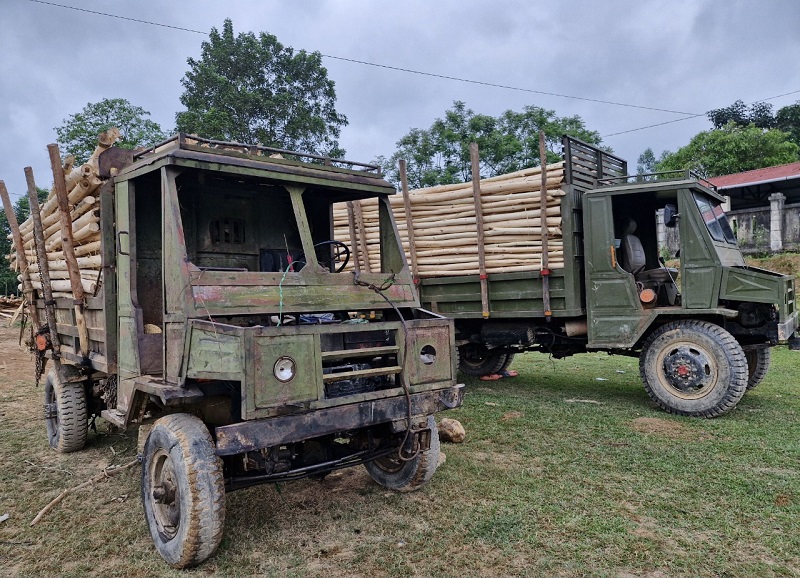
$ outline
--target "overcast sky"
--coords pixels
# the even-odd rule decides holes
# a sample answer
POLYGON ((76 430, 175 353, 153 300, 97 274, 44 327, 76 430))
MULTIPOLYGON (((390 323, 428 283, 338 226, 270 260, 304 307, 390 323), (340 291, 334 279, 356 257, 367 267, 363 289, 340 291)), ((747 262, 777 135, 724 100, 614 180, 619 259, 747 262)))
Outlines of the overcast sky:
POLYGON ((55 126, 90 102, 122 97, 145 109, 166 130, 173 129, 188 57, 198 57, 207 32, 231 17, 235 33, 267 31, 277 36, 283 44, 328 55, 536 91, 697 114, 696 118, 613 136, 617 133, 679 119, 684 115, 465 83, 325 58, 323 62, 337 87, 337 109, 350 119, 339 140, 351 160, 367 161, 394 153, 396 141, 412 128, 426 128, 458 99, 476 112, 493 115, 534 105, 554 110, 560 116, 580 115, 635 172, 636 159, 645 148, 675 150, 710 125, 703 113, 741 99, 747 103, 793 92, 770 101, 777 108, 800 101, 800 7, 796 0, 673 0, 660 2, 613 0, 490 0, 411 0, 388 2, 362 0, 278 1, 264 0, 171 2, 55 0, 59 4, 205 32, 201 34, 118 19, 29 0, 0 0, 0 175, 15 198, 25 193, 23 167, 32 166, 40 187, 52 184, 45 145, 55 141, 55 126))

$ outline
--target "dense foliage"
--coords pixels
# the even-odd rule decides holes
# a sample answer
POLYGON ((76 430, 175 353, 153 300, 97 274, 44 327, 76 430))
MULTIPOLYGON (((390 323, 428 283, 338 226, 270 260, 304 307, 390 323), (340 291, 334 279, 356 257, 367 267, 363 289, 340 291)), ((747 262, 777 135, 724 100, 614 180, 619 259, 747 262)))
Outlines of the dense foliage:
POLYGON ((587 129, 580 116, 558 117, 554 111, 528 105, 520 112, 509 110, 497 117, 476 113, 463 102, 455 101, 451 109, 445 112, 444 118, 436 119, 429 129, 414 128, 397 142, 397 150, 390 158, 379 158, 389 181, 399 183, 398 161, 406 159, 409 187, 414 188, 468 181, 471 177, 470 143, 475 141, 479 145, 481 177, 488 177, 540 165, 538 130, 545 131, 547 149, 547 162, 560 160, 561 135, 567 134, 592 144, 599 144, 601 139, 597 132, 587 129))
POLYGON ((114 127, 119 128, 121 136, 115 145, 128 149, 155 144, 164 139, 165 135, 158 123, 146 118, 151 114, 142 108, 133 105, 126 99, 117 98, 113 99, 104 99, 96 103, 88 103, 82 111, 67 117, 61 126, 55 128, 57 139, 62 155, 72 154, 75 158, 77 165, 85 163, 97 145, 98 134, 114 127))
POLYGON ((201 59, 187 59, 190 69, 181 80, 185 90, 180 100, 187 110, 176 114, 176 125, 180 132, 193 133, 208 138, 269 146, 338 157, 344 154, 338 143, 341 127, 347 126, 347 118, 335 110, 336 95, 333 81, 329 79, 318 52, 295 51, 279 42, 275 36, 263 32, 257 35, 251 32, 234 36, 232 21, 226 19, 221 32, 215 28, 210 33, 209 40, 202 43, 201 59))

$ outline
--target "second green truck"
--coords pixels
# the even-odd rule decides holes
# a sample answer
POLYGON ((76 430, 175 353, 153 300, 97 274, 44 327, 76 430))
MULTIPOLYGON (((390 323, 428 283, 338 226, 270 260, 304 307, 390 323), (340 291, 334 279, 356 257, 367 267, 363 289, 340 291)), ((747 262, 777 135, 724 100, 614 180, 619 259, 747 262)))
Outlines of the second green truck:
POLYGON ((639 357, 642 382, 655 403, 668 412, 691 416, 716 417, 734 408, 746 391, 762 381, 770 362, 770 347, 793 336, 797 322, 793 277, 747 266, 721 206, 725 199, 708 183, 687 172, 644 179, 627 176, 626 162, 578 140, 564 137, 563 179, 560 184, 560 243, 564 253, 551 268, 540 265, 526 272, 423 275, 419 281, 423 308, 454 318, 462 372, 479 377, 504 371, 516 352, 536 350, 558 358, 585 352, 598 351, 639 357), (664 238, 667 231, 680 248, 669 255, 671 267, 666 267, 664 238))

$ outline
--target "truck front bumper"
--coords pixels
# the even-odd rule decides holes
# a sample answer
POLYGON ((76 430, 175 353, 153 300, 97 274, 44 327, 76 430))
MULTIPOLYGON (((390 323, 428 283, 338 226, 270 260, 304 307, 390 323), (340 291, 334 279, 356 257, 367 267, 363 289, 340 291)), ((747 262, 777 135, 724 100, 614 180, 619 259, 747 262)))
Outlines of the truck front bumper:
MULTIPOLYGON (((270 447, 299 442, 313 438, 361 428, 408 418, 408 402, 405 395, 333 407, 295 415, 287 415, 242 422, 215 428, 216 444, 216 453, 221 456, 238 454, 270 447)), ((460 384, 449 388, 411 394, 411 416, 429 415, 448 409, 459 407, 463 403, 464 385, 460 384)))

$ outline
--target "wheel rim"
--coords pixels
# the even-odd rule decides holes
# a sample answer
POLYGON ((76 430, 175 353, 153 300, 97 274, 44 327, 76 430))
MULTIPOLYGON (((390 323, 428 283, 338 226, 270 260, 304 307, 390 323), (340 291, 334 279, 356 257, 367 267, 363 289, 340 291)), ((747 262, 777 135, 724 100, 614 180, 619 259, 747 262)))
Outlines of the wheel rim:
POLYGON ((180 527, 181 518, 180 503, 180 491, 177 483, 172 459, 164 449, 158 449, 152 459, 149 474, 149 481, 151 490, 150 495, 154 517, 159 535, 166 541, 172 540, 177 534, 180 527))
POLYGON ((395 473, 401 470, 404 464, 404 462, 398 458, 397 452, 396 453, 373 460, 373 463, 382 470, 388 473, 395 473))
POLYGON ((46 422, 48 426, 47 430, 51 441, 51 444, 57 440, 59 432, 59 422, 58 405, 56 399, 55 384, 51 384, 53 386, 46 388, 45 396, 44 413, 46 422))
POLYGON ((662 383, 673 395, 682 399, 693 400, 703 398, 713 390, 719 378, 719 370, 718 365, 713 356, 704 348, 693 342, 678 342, 671 345, 660 352, 657 361, 659 376, 662 383))

